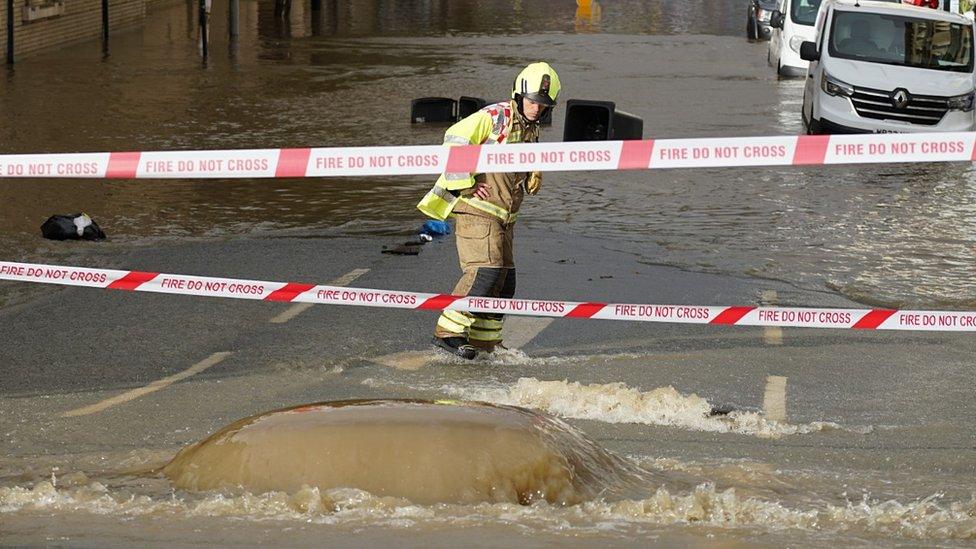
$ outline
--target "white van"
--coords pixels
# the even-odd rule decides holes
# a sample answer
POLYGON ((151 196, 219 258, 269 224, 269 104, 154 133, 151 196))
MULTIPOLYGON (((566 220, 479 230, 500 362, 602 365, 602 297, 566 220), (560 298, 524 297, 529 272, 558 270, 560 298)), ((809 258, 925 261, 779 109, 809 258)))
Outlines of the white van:
MULTIPOLYGON (((768 46, 767 61, 770 66, 777 68, 777 73, 781 76, 801 77, 807 74, 808 62, 799 56, 800 45, 805 41, 813 41, 816 35, 815 24, 822 0, 780 0, 779 9, 770 16, 771 37, 768 46)), ((899 3, 904 0, 878 0, 899 3)))
POLYGON ((767 60, 770 66, 776 67, 778 74, 782 76, 805 76, 809 62, 800 59, 799 52, 801 42, 814 40, 815 32, 815 24, 821 0, 780 0, 778 10, 771 15, 770 24, 772 31, 768 47, 767 60))
POLYGON ((974 79, 973 22, 966 17, 937 9, 868 0, 824 0, 817 24, 817 41, 801 44, 801 56, 810 63, 804 90, 802 114, 807 133, 839 133, 973 131, 976 127, 974 112, 974 79))

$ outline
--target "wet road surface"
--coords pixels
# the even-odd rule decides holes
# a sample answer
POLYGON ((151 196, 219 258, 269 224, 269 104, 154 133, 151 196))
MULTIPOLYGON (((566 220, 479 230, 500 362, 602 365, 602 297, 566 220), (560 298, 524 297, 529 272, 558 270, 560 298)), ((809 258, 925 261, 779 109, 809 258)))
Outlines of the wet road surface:
MULTIPOLYGON (((2 283, 0 287, 0 453, 0 544, 165 544, 354 543, 455 544, 475 537, 521 544, 627 545, 642 540, 709 546, 965 545, 976 537, 976 430, 973 426, 973 338, 965 334, 875 333, 511 318, 505 337, 516 350, 463 365, 428 348, 434 313, 317 306, 299 310, 290 305, 2 283), (253 494, 188 493, 145 471, 168 461, 179 449, 242 417, 291 405, 345 398, 460 398, 531 407, 564 418, 610 451, 665 477, 638 497, 572 506, 420 506, 354 491, 253 494)), ((360 1, 276 18, 267 4, 244 3, 241 41, 203 65, 194 49, 191 13, 180 2, 153 14, 144 29, 119 37, 106 61, 95 43, 25 60, 4 76, 0 144, 10 152, 438 143, 444 128, 407 124, 409 99, 429 95, 497 97, 516 66, 543 56, 559 69, 568 98, 610 99, 645 119, 645 137, 796 134, 802 83, 778 80, 765 65, 765 46, 738 36, 745 9, 736 2, 699 2, 680 10, 666 1, 604 4, 599 17, 578 13, 575 4, 447 2, 427 10, 360 1), (64 88, 70 101, 51 102, 33 91, 42 86, 64 88)), ((671 304, 739 305, 972 307, 975 197, 970 165, 550 174, 540 197, 527 203, 518 230, 519 297, 671 304)), ((450 290, 457 275, 452 242, 431 243, 416 257, 383 256, 380 249, 406 241, 422 221, 412 207, 432 182, 413 177, 316 181, 0 181, 0 243, 6 259, 219 276, 436 292, 450 290), (43 242, 35 233, 46 215, 82 210, 95 216, 112 238, 100 244, 43 242)), ((542 139, 561 138, 562 111, 542 139)))

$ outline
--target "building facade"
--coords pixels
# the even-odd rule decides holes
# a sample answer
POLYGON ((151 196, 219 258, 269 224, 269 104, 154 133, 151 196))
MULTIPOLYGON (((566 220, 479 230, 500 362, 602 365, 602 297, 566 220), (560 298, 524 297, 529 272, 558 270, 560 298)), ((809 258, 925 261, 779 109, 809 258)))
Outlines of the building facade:
MULTIPOLYGON (((39 51, 62 47, 75 43, 97 39, 103 34, 103 0, 0 0, 0 40, 4 42, 3 55, 8 55, 10 42, 9 23, 12 19, 14 59, 19 59, 39 51)), ((149 10, 162 3, 170 3, 174 0, 108 0, 109 34, 141 25, 149 10)))

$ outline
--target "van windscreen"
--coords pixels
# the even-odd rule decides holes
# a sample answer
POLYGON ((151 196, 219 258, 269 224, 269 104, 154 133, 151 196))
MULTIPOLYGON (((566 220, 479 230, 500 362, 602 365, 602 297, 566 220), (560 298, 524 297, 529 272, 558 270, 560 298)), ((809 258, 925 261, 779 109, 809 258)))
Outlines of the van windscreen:
POLYGON ((821 2, 821 0, 794 0, 791 4, 790 14, 793 22, 799 25, 814 26, 821 2))
POLYGON ((841 58, 946 71, 969 72, 973 71, 973 27, 969 25, 894 15, 836 11, 834 16, 829 44, 830 56, 841 58))

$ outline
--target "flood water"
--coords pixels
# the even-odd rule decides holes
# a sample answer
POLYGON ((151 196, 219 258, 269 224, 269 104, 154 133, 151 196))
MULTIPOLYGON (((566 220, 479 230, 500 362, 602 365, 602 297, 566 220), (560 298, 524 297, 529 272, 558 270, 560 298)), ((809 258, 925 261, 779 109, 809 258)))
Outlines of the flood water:
MULTIPOLYGON (((241 0, 240 39, 228 40, 225 2, 215 2, 209 60, 200 58, 195 27, 196 3, 173 2, 152 11, 142 28, 113 36, 109 56, 96 41, 22 59, 0 79, 0 150, 11 153, 439 144, 445 127, 409 124, 410 99, 427 96, 505 98, 515 70, 529 62, 547 59, 561 75, 564 98, 609 100, 644 119, 644 138, 799 134, 802 81, 778 79, 766 63, 766 45, 745 40, 745 0, 606 0, 586 10, 567 0, 322 1, 320 10, 297 1, 282 15, 270 1, 241 0)), ((888 475, 843 469, 818 470, 820 457, 833 451, 800 442, 789 450, 790 471, 763 463, 763 454, 720 465, 690 445, 683 461, 656 458, 652 450, 626 452, 620 457, 661 477, 635 497, 592 497, 577 505, 486 503, 426 505, 351 489, 216 493, 175 490, 163 476, 141 474, 168 461, 181 447, 173 440, 145 441, 153 450, 114 447, 6 460, 0 464, 0 527, 24 534, 11 542, 86 543, 123 539, 131 524, 180 545, 220 542, 230 544, 289 543, 387 543, 418 527, 445 545, 460 544, 473 532, 501 544, 535 540, 581 545, 651 539, 678 545, 755 546, 846 544, 869 546, 962 545, 976 540, 971 427, 954 425, 941 433, 960 434, 958 455, 934 459, 928 470, 919 458, 896 455, 888 475)), ((976 308, 976 177, 970 164, 550 173, 542 193, 523 207, 520 228, 599 238, 607 248, 626 252, 642 263, 776 281, 873 305, 939 309, 976 308)), ((9 261, 84 262, 87 247, 42 242, 39 226, 48 215, 84 211, 98 221, 116 247, 133 249, 165 242, 273 235, 343 236, 412 234, 424 220, 414 207, 433 180, 414 177, 190 181, 0 180, 0 249, 9 261)), ((811 417, 771 423, 753 411, 712 418, 709 401, 662 384, 656 389, 638 383, 545 381, 583 372, 592 377, 610 362, 644 369, 641 358, 590 354, 531 363, 536 370, 492 383, 391 370, 388 376, 361 380, 360 387, 381 387, 533 408, 584 421, 595 442, 641 440, 639 426, 616 432, 606 424, 666 425, 680 432, 732 433, 753 442, 780 441, 815 433, 842 448, 854 436, 878 437, 855 458, 874 465, 884 461, 885 427, 868 414, 841 425, 811 417)), ((564 114, 557 107, 552 127, 543 129, 542 141, 560 141, 564 114)), ((518 354, 502 367, 526 368, 528 358, 518 354)), ((912 418, 904 438, 927 434, 912 418)), ((3 432, 16 446, 13 415, 3 432)), ((0 286, 0 304, 20 289, 0 286)))
MULTIPOLYGON (((645 138, 799 134, 802 81, 778 80, 765 65, 765 43, 749 43, 741 36, 745 9, 735 0, 614 2, 584 11, 571 2, 539 2, 324 2, 318 12, 297 1, 287 15, 276 17, 273 2, 243 2, 238 42, 229 43, 225 7, 215 7, 210 60, 202 64, 196 43, 192 5, 178 3, 152 13, 144 28, 111 39, 111 54, 103 60, 98 42, 27 58, 6 74, 0 93, 0 149, 17 153, 215 148, 438 144, 444 127, 408 124, 410 99, 430 95, 504 98, 513 68, 540 57, 549 60, 562 74, 564 98, 608 99, 645 120, 645 138)), ((697 270, 783 280, 805 288, 839 292, 862 303, 900 307, 965 309, 976 305, 972 279, 976 254, 976 189, 970 164, 690 170, 614 173, 553 173, 546 178, 546 191, 528 205, 523 225, 597 236, 629 249, 643 261, 697 270)), ((387 234, 413 231, 421 219, 413 206, 431 181, 420 176, 323 180, 129 181, 6 180, 0 186, 0 243, 11 260, 47 258, 58 251, 38 242, 38 226, 49 214, 85 211, 94 217, 116 242, 248 234, 287 229, 317 234, 387 234)), ((543 140, 561 140, 563 116, 557 108, 553 126, 543 131, 543 140)))
MULTIPOLYGON (((6 533, 0 540, 11 544, 120 545, 156 542, 171 546, 212 545, 374 545, 403 541, 409 546, 434 545, 625 546, 655 541, 669 547, 821 547, 832 542, 857 547, 968 547, 976 535, 976 501, 972 493, 971 428, 939 425, 939 438, 929 439, 931 425, 914 425, 919 417, 898 418, 899 425, 870 425, 856 412, 839 424, 814 420, 771 421, 750 410, 710 416, 708 400, 664 386, 645 392, 623 383, 587 383, 517 378, 520 371, 543 377, 606 375, 598 369, 615 363, 640 376, 643 357, 586 355, 538 359, 514 351, 491 360, 498 373, 483 381, 484 370, 460 367, 444 357, 417 353, 433 370, 410 372, 411 359, 393 356, 390 373, 361 380, 360 388, 441 395, 494 403, 504 409, 440 400, 438 406, 467 409, 461 414, 421 414, 402 403, 373 402, 362 413, 332 414, 335 404, 320 402, 232 422, 196 445, 169 447, 191 427, 169 430, 135 448, 98 431, 65 433, 56 422, 42 422, 53 439, 40 445, 58 452, 5 459, 0 465, 0 513, 6 533), (583 422, 581 430, 540 412, 514 409, 512 404, 583 422), (947 449, 931 441, 957 436, 947 449), (609 453, 600 446, 608 441, 624 453, 609 453), (904 438, 917 441, 918 448, 905 452, 904 438), (664 426, 660 436, 648 432, 645 426, 664 426), (340 486, 345 480, 370 490, 340 486)), ((35 436, 13 426, 25 422, 16 411, 8 414, 10 442, 35 436)), ((283 383, 271 376, 224 388, 239 396, 255 383, 283 383)), ((143 424, 143 418, 122 415, 124 424, 143 424)), ((339 410, 357 412, 341 402, 339 410)))

